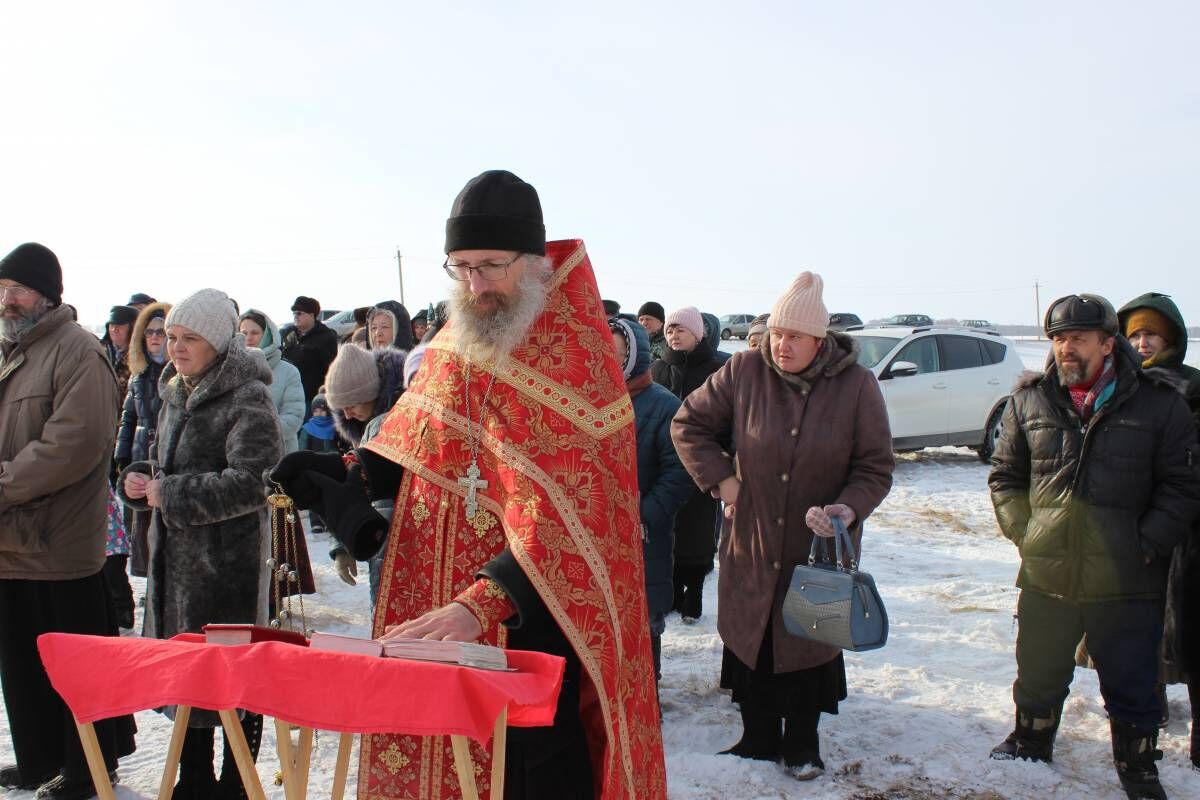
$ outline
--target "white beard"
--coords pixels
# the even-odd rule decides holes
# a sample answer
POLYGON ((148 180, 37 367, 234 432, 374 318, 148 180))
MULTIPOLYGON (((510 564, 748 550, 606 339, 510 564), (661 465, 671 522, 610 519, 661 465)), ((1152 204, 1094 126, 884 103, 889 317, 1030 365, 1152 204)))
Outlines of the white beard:
POLYGON ((542 257, 527 255, 525 270, 517 283, 512 297, 499 299, 495 309, 485 310, 478 307, 465 282, 458 282, 450 296, 450 315, 455 333, 455 351, 466 360, 477 362, 494 361, 500 363, 525 339, 531 327, 544 308, 548 290, 547 282, 550 275, 550 262, 542 257))

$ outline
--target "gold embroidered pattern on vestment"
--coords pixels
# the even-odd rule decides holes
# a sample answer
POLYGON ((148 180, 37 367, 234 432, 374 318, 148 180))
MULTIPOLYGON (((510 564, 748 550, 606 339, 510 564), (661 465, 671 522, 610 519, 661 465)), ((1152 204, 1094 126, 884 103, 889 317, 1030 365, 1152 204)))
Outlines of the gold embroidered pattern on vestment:
MULTIPOLYGON (((518 362, 508 361, 502 373, 497 374, 498 381, 509 385, 518 392, 560 415, 583 433, 596 440, 602 440, 633 420, 632 402, 627 394, 608 405, 598 408, 562 385, 549 380, 543 375, 518 362)), ((444 333, 428 344, 428 349, 453 352, 454 340, 448 328, 444 333)), ((494 371, 495 365, 489 361, 484 367, 484 371, 494 371)), ((407 393, 400 398, 400 404, 405 402, 407 393)))
MULTIPOLYGON (((516 449, 485 432, 481 438, 481 446, 504 463, 527 477, 544 490, 553 507, 559 511, 581 558, 588 564, 602 593, 609 621, 608 625, 619 660, 625 661, 624 645, 618 625, 619 612, 605 564, 591 541, 581 521, 570 506, 560 487, 543 471, 516 449)), ((519 537, 512 535, 504 523, 504 530, 510 549, 541 596, 596 685, 603 686, 602 670, 581 633, 575 626, 564 608, 554 601, 554 594, 520 544, 519 537)), ((619 704, 613 709, 605 692, 597 693, 603 709, 608 740, 618 742, 624 767, 632 786, 633 776, 632 758, 628 738, 630 731, 624 707, 619 704), (610 720, 614 713, 620 721, 621 736, 615 736, 610 720)), ((386 443, 377 441, 372 448, 448 491, 460 496, 465 495, 465 489, 429 470, 406 453, 402 453, 386 443)), ((460 434, 466 434, 467 420, 429 397, 407 391, 399 400, 426 412, 460 434)), ((493 499, 480 496, 479 504, 500 509, 493 499)))

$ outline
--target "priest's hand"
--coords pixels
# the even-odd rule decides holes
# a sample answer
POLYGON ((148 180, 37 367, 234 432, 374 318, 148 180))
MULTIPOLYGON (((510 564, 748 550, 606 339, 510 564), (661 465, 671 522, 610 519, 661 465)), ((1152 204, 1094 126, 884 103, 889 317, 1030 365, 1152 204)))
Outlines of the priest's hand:
POLYGON ((472 612, 460 603, 453 602, 400 625, 389 627, 381 639, 384 643, 390 639, 405 637, 466 642, 473 642, 479 639, 483 632, 481 624, 472 612))
POLYGON ((319 474, 338 482, 344 481, 347 473, 342 457, 337 453, 321 453, 305 450, 291 453, 285 456, 265 477, 268 484, 279 484, 287 495, 292 499, 300 510, 310 510, 318 507, 321 501, 320 489, 312 481, 311 474, 319 474))

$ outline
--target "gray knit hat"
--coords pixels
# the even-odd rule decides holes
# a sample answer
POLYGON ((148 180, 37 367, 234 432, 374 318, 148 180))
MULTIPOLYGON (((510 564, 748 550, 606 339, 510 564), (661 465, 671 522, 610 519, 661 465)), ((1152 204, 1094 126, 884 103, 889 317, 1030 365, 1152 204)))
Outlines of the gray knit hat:
POLYGON ((225 293, 217 289, 208 288, 199 290, 173 306, 167 316, 164 324, 167 328, 177 325, 190 329, 201 336, 219 353, 224 353, 237 332, 239 321, 233 302, 225 293))
POLYGON ((355 345, 344 345, 340 349, 336 357, 330 365, 325 378, 325 395, 330 408, 336 411, 361 403, 373 401, 378 397, 380 390, 380 382, 379 371, 372 352, 355 345))

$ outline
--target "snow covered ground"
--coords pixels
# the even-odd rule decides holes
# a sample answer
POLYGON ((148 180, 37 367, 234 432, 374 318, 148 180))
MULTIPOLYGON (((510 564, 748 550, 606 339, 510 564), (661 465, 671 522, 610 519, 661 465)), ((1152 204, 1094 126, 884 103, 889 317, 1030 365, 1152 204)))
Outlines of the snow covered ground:
MULTIPOLYGON (((721 646, 715 627, 717 574, 707 584, 704 616, 696 626, 683 626, 673 614, 664 637, 663 728, 671 799, 754 800, 800 798, 1025 800, 1031 798, 1118 800, 1122 797, 1112 767, 1107 725, 1094 673, 1080 668, 1066 706, 1054 765, 989 762, 987 752, 1011 729, 1016 559, 1015 549, 999 535, 988 499, 985 468, 971 451, 945 448, 900 456, 893 493, 868 522, 863 567, 875 575, 891 617, 891 637, 884 650, 846 657, 851 694, 838 715, 825 717, 820 728, 827 775, 807 785, 795 782, 774 765, 714 755, 735 742, 741 730, 737 712, 718 687, 721 646)), ((319 592, 305 601, 311 628, 362 635, 369 633, 365 564, 360 584, 352 588, 339 581, 326 557, 328 539, 309 535, 319 592)), ((155 797, 170 731, 169 721, 154 712, 138 713, 138 752, 121 761, 117 796, 123 800, 155 797)), ((1172 719, 1159 742, 1166 755, 1159 768, 1172 798, 1200 798, 1200 775, 1188 768, 1188 701, 1184 686, 1168 689, 1172 719)), ((324 795, 332 781, 337 737, 320 735, 313 761, 314 795, 324 795)), ((272 783, 278 764, 273 726, 267 726, 258 767, 270 798, 283 798, 283 790, 272 783)), ((1021 342, 1022 356, 1032 369, 1042 365, 1046 343, 1021 342)), ((13 762, 7 718, 0 714, 0 764, 13 762)), ((9 792, 13 800, 32 797, 32 792, 9 792)), ((135 592, 144 592, 143 581, 135 580, 135 592)))

